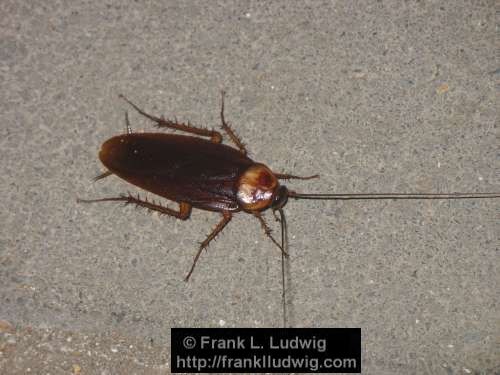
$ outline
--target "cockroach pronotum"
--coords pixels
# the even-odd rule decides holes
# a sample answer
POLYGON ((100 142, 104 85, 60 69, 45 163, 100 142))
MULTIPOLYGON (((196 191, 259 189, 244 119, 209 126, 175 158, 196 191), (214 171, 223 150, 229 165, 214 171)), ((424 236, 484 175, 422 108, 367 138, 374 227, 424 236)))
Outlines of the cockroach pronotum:
POLYGON ((119 95, 140 114, 154 122, 156 127, 176 130, 191 134, 196 136, 159 133, 132 133, 126 112, 127 133, 112 137, 103 143, 98 157, 108 170, 95 178, 96 180, 115 175, 138 187, 179 204, 179 209, 175 210, 130 194, 114 197, 88 200, 78 199, 79 202, 87 203, 109 201, 116 201, 135 205, 183 220, 188 220, 192 207, 221 213, 222 218, 212 231, 201 244, 185 280, 189 279, 203 250, 226 226, 231 220, 233 213, 243 211, 253 215, 258 219, 265 233, 282 252, 283 319, 286 327, 286 309, 284 259, 287 255, 286 222, 283 209, 289 198, 304 199, 348 200, 357 199, 459 199, 500 198, 500 193, 451 193, 447 194, 421 193, 404 194, 400 193, 334 194, 307 194, 295 192, 280 184, 279 180, 302 179, 310 179, 320 177, 316 175, 303 177, 285 173, 276 173, 264 164, 255 162, 247 156, 247 150, 244 144, 224 118, 224 92, 222 92, 221 109, 220 113, 222 129, 236 146, 235 148, 222 144, 222 134, 216 131, 197 127, 190 124, 153 116, 147 113, 123 96, 119 95), (280 216, 275 218, 281 223, 281 244, 272 236, 271 230, 261 213, 270 208, 274 214, 277 210, 280 216), (200 137, 209 137, 209 141, 200 137))

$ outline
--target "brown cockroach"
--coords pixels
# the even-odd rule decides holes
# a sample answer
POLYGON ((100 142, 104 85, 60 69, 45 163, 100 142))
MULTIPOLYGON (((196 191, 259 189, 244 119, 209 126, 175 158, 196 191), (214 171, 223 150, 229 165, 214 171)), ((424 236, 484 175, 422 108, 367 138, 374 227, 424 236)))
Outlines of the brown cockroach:
POLYGON ((179 209, 175 210, 131 195, 88 200, 77 200, 86 203, 109 201, 116 201, 135 205, 183 220, 188 220, 192 207, 204 210, 219 212, 222 216, 221 220, 201 244, 185 280, 189 279, 203 250, 226 226, 231 220, 233 213, 243 211, 251 214, 258 219, 266 235, 278 246, 282 253, 283 317, 286 327, 286 312, 284 259, 287 255, 286 222, 283 209, 289 198, 298 199, 350 200, 355 199, 459 199, 500 198, 500 193, 471 193, 429 194, 425 193, 403 194, 398 193, 380 194, 307 194, 295 192, 280 184, 279 180, 301 179, 305 180, 319 177, 318 175, 303 177, 285 173, 276 173, 264 164, 255 162, 247 156, 247 150, 244 144, 224 118, 224 91, 222 97, 220 116, 222 129, 236 146, 235 148, 222 144, 222 135, 218 131, 196 127, 188 123, 183 123, 148 114, 123 96, 119 95, 139 113, 154 122, 156 127, 176 130, 191 134, 196 136, 158 133, 132 133, 126 113, 127 133, 112 137, 103 143, 98 157, 108 170, 94 179, 96 180, 115 175, 136 186, 179 204, 179 209), (278 220, 281 224, 281 244, 274 239, 262 213, 269 208, 280 213, 278 220), (210 138, 205 140, 199 136, 210 138))

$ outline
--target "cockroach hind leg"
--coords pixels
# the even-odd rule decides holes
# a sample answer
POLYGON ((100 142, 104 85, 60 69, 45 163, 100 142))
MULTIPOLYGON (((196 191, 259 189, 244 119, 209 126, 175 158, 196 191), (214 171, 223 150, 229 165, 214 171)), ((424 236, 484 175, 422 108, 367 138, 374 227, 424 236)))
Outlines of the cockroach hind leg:
POLYGON ((98 175, 97 176, 93 178, 93 182, 96 182, 109 176, 113 174, 111 171, 107 171, 103 173, 98 175))
POLYGON ((185 278, 186 283, 191 276, 200 257, 202 252, 209 244, 224 228, 227 224, 231 221, 232 217, 231 213, 228 211, 222 211, 223 217, 213 230, 201 244, 196 254, 192 265, 190 270, 185 278))
POLYGON ((122 202, 126 204, 134 204, 138 207, 142 207, 150 210, 158 212, 162 214, 174 217, 181 220, 186 220, 190 217, 191 209, 191 205, 183 202, 179 203, 179 211, 162 206, 154 202, 150 202, 146 200, 141 200, 138 195, 136 198, 131 195, 121 195, 123 196, 86 200, 88 199, 81 199, 77 198, 77 203, 92 203, 110 201, 122 202))
POLYGON ((258 213, 254 213, 254 215, 259 221, 261 225, 261 226, 265 233, 277 247, 281 250, 282 254, 286 257, 288 257, 288 254, 281 244, 280 245, 272 235, 272 231, 263 217, 261 213, 257 212, 258 213))
POLYGON ((157 117, 147 113, 143 110, 133 103, 123 95, 119 93, 119 97, 126 101, 130 105, 140 114, 145 117, 156 123, 157 128, 168 128, 174 130, 182 131, 200 136, 209 137, 213 143, 222 143, 222 137, 220 133, 216 131, 198 127, 193 126, 189 123, 182 123, 175 120, 174 121, 161 117, 157 117))
POLYGON ((290 174, 284 173, 274 173, 275 177, 279 179, 286 180, 293 179, 306 180, 318 178, 321 176, 318 174, 313 175, 309 176, 298 176, 290 174))
POLYGON ((224 105, 225 91, 221 89, 221 110, 220 114, 221 118, 221 127, 227 134, 231 140, 238 148, 242 154, 247 155, 247 150, 245 145, 242 141, 241 139, 231 127, 225 120, 224 113, 224 105))

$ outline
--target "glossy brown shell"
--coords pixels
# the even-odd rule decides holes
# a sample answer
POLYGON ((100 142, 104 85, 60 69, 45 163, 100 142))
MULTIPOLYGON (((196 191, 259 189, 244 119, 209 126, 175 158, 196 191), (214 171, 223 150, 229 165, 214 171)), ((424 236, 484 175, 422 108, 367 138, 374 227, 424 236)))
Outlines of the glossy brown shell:
POLYGON ((187 136, 158 133, 133 133, 116 136, 106 141, 102 146, 99 156, 101 161, 110 171, 128 182, 153 193, 173 201, 188 203, 197 208, 214 211, 240 211, 240 207, 236 197, 238 178, 243 172, 255 163, 237 150, 228 146, 211 142, 201 138, 187 136))
POLYGON ((236 193, 239 204, 242 209, 249 212, 261 211, 271 207, 274 197, 280 183, 269 168, 262 164, 256 163, 251 166, 241 175, 237 184, 237 193, 236 193))

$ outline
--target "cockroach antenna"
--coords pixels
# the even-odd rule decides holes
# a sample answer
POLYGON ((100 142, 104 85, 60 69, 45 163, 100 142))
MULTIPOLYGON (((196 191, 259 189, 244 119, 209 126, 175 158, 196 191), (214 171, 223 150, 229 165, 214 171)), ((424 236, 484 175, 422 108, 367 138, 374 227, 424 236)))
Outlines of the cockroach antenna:
POLYGON ((500 193, 364 193, 360 194, 358 193, 328 194, 320 194, 298 193, 290 190, 288 197, 296 199, 328 200, 379 200, 383 199, 396 200, 409 200, 432 199, 436 200, 441 199, 467 199, 500 198, 500 193))
MULTIPOLYGON (((286 288, 285 265, 285 260, 286 252, 283 252, 281 255, 282 280, 282 294, 283 316, 283 327, 286 328, 287 326, 287 316, 286 301, 287 303, 286 296, 286 288)), ((285 215, 282 209, 280 208, 278 209, 280 216, 279 220, 281 225, 281 242, 282 248, 288 250, 287 228, 285 215)))

